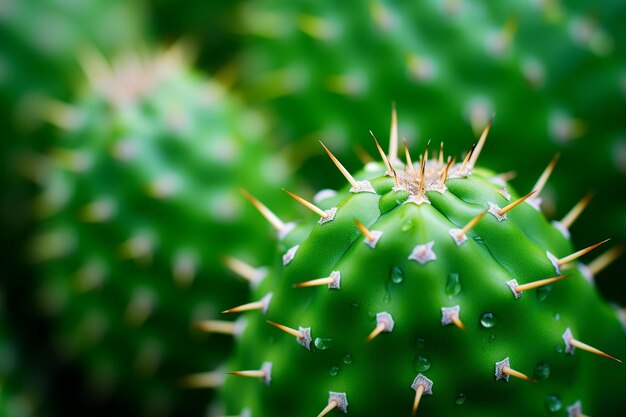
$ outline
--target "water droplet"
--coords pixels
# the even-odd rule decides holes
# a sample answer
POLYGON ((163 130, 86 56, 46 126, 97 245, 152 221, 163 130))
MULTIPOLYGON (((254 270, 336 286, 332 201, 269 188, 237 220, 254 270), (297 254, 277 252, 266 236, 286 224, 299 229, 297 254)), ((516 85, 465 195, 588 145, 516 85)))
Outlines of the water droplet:
POLYGON ((420 347, 420 349, 425 347, 425 339, 420 337, 417 337, 416 340, 416 344, 419 349, 420 347))
POLYGON ((460 281, 459 276, 457 273, 449 273, 448 276, 445 289, 446 293, 449 297, 452 297, 458 295, 461 289, 460 281))
POLYGON ((392 283, 398 284, 402 282, 404 278, 404 274, 403 270, 399 267, 398 266, 394 266, 391 271, 391 274, 390 278, 392 283))
POLYGON ((559 313, 555 313, 554 316, 555 320, 560 321, 560 315, 559 313))
POLYGON ((554 395, 550 395, 546 397, 545 402, 545 406, 548 411, 554 413, 562 409, 562 402, 560 398, 558 396, 554 395))
POLYGON ((391 301, 391 293, 388 291, 387 290, 384 296, 383 301, 386 303, 390 303, 391 301))
POLYGON ((496 319, 493 313, 489 312, 485 312, 487 313, 483 313, 480 317, 480 323, 482 327, 487 328, 491 328, 495 326, 496 324, 496 319))
POLYGON ((480 236, 474 236, 473 240, 479 244, 484 245, 484 239, 480 236))
POLYGON ((412 229, 414 225, 412 220, 408 220, 404 222, 401 228, 402 231, 404 232, 408 231, 412 229))
POLYGON ((556 345, 555 346, 555 351, 558 353, 564 353, 564 345, 562 344, 558 344, 556 345))
POLYGON ((536 293, 537 299, 542 302, 546 300, 552 288, 551 285, 547 285, 536 289, 536 293))
POLYGON ((353 360, 352 355, 348 354, 346 354, 343 359, 343 362, 346 364, 351 364, 353 360))
POLYGON ((461 405, 465 403, 466 397, 464 393, 459 393, 456 398, 455 402, 457 405, 461 405))
POLYGON ((367 316, 368 316, 368 320, 373 321, 374 321, 376 317, 376 313, 371 311, 368 311, 367 316))
POLYGON ((429 369, 431 365, 431 364, 430 360, 426 357, 419 354, 417 354, 413 362, 414 370, 417 372, 423 372, 429 369))
POLYGON ((320 350, 326 350, 330 348, 332 339, 328 338, 315 338, 314 343, 315 347, 320 350))
POLYGON ((330 375, 334 377, 335 376, 339 373, 339 367, 335 366, 332 366, 330 370, 330 375))
POLYGON ((544 362, 539 362, 541 363, 536 364, 533 371, 533 375, 535 379, 540 380, 544 380, 548 378, 550 374, 550 368, 548 364, 544 362))
POLYGON ((358 310, 360 307, 358 303, 352 303, 352 307, 354 310, 358 310))
POLYGON ((496 338, 495 334, 492 333, 489 337, 489 341, 493 343, 494 341, 495 343, 496 338))

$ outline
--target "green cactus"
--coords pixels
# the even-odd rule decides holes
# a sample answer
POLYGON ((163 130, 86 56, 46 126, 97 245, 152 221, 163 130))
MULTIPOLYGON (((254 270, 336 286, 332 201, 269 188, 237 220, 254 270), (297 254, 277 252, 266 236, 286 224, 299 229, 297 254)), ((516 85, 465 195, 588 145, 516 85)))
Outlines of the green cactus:
POLYGON ((91 84, 71 105, 50 100, 46 108, 59 109, 47 117, 60 125, 59 135, 49 142, 48 153, 28 160, 29 173, 41 186, 41 194, 32 207, 39 219, 30 252, 39 272, 38 304, 51 319, 56 347, 69 359, 80 360, 98 394, 123 393, 131 411, 140 403, 146 415, 166 415, 173 411, 197 414, 204 398, 189 396, 188 401, 178 400, 180 376, 198 370, 197 358, 202 357, 202 367, 210 369, 223 360, 222 350, 231 340, 218 336, 212 337, 209 353, 204 345, 205 335, 195 331, 190 334, 191 324, 214 317, 227 305, 245 298, 246 281, 234 279, 221 260, 228 252, 248 262, 264 258, 263 250, 248 250, 241 236, 260 235, 263 228, 256 220, 257 215, 236 190, 237 185, 273 199, 279 178, 288 173, 288 167, 271 153, 271 147, 264 135, 264 120, 261 114, 246 110, 222 86, 191 70, 178 47, 151 58, 131 54, 110 66, 97 55, 83 57, 91 84))
MULTIPOLYGON (((241 28, 246 42, 240 62, 241 74, 240 87, 253 102, 265 104, 280 116, 281 137, 301 139, 297 150, 308 155, 315 153, 316 138, 322 137, 347 164, 356 163, 352 147, 356 144, 364 147, 369 139, 362 120, 368 120, 367 127, 381 132, 388 121, 371 102, 394 102, 412 117, 400 127, 401 134, 425 144, 426 132, 434 132, 451 118, 464 122, 452 124, 442 139, 453 154, 459 154, 465 145, 456 139, 467 137, 471 127, 476 135, 494 112, 499 113, 498 126, 505 140, 495 145, 484 161, 496 170, 506 170, 504 154, 551 156, 557 149, 565 155, 559 169, 580 177, 579 184, 584 189, 595 190, 607 204, 596 204, 589 209, 597 223, 581 226, 580 235, 597 237, 597 227, 614 230, 615 236, 626 237, 624 193, 616 193, 624 181, 624 138, 626 134, 621 114, 626 102, 626 38, 622 28, 626 7, 613 1, 561 3, 557 1, 486 3, 451 1, 425 1, 418 4, 386 0, 375 0, 354 4, 325 1, 249 1, 241 9, 241 28), (595 177, 578 175, 581 162, 594 168, 595 177)), ((556 179, 544 192, 545 208, 550 214, 574 204, 580 197, 565 177, 556 179)), ((516 167, 522 183, 531 175, 532 163, 516 167)), ((315 170, 320 161, 314 157, 308 166, 315 170)), ((615 291, 608 296, 619 297, 615 291)))
POLYGON ((588 415, 621 416, 626 406, 622 388, 626 382, 626 372, 614 356, 626 357, 626 331, 617 316, 623 313, 603 302, 594 287, 593 276, 602 268, 597 261, 584 267, 577 259, 597 245, 576 253, 567 231, 576 215, 568 215, 563 221, 550 223, 537 206, 553 164, 546 170, 531 192, 521 198, 498 174, 475 166, 489 128, 462 162, 444 158, 441 150, 422 154, 418 163, 413 164, 407 151, 405 164, 397 158, 397 136, 393 134, 388 157, 379 149, 385 164, 370 162, 360 174, 353 176, 328 152, 350 183, 349 187, 313 205, 291 194, 317 214, 280 239, 277 263, 253 294, 255 302, 225 311, 230 314, 253 309, 245 315, 245 327, 239 336, 222 393, 225 415, 254 416, 316 416, 346 414, 353 416, 408 416, 412 413, 424 416, 577 416, 588 415), (596 356, 582 341, 603 350, 596 356))

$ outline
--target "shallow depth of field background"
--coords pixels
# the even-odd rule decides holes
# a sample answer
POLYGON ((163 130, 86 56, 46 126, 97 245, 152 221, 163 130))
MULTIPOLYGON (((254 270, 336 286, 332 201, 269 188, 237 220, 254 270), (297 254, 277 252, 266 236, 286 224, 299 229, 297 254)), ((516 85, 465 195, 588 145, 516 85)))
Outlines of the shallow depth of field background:
MULTIPOLYGON (((128 228, 148 217, 163 240, 194 236, 190 245, 200 259, 214 257, 229 244, 251 257, 272 251, 262 220, 237 192, 237 185, 255 187, 268 194, 266 203, 289 220, 307 214, 279 191, 289 185, 308 198, 318 189, 343 187, 344 181, 318 144, 322 139, 352 173, 361 169, 363 154, 376 155, 369 131, 386 145, 392 103, 398 110, 400 134, 417 156, 431 139, 431 150, 444 141, 446 152, 460 159, 471 146, 494 113, 494 123, 479 162, 497 172, 516 171, 512 183, 521 195, 529 191, 556 152, 561 157, 542 195, 544 212, 551 219, 559 219, 591 190, 595 198, 571 230, 576 248, 583 248, 611 236, 606 249, 626 243, 626 53, 626 2, 537 0, 477 3, 461 0, 393 1, 173 0, 4 0, 0 6, 0 110, 2 125, 0 147, 0 234, 3 258, 0 280, 0 416, 208 416, 213 395, 209 390, 180 388, 178 377, 216 365, 213 344, 226 353, 231 343, 190 329, 193 318, 186 311, 203 311, 203 284, 232 278, 222 267, 197 276, 189 287, 157 284, 172 279, 171 267, 156 251, 149 267, 120 258, 114 267, 126 272, 107 278, 112 290, 97 288, 73 294, 72 285, 58 285, 53 295, 44 287, 49 274, 67 278, 63 256, 79 261, 90 245, 79 244, 52 262, 31 256, 35 253, 54 254, 63 242, 37 239, 52 217, 61 215, 87 241, 107 250, 106 226, 97 235, 87 231, 62 205, 52 216, 37 216, 43 190, 50 201, 72 201, 83 189, 57 195, 46 183, 45 159, 67 145, 68 132, 57 125, 73 122, 62 103, 81 109, 100 124, 77 130, 73 144, 97 159, 111 150, 105 132, 118 132, 122 127, 106 125, 107 105, 95 105, 106 90, 96 90, 84 63, 85 50, 100 54, 106 63, 143 61, 136 83, 156 67, 148 58, 180 44, 189 58, 178 62, 198 80, 213 86, 206 97, 215 110, 215 118, 190 121, 196 135, 183 150, 168 150, 139 135, 135 137, 144 150, 128 166, 139 178, 161 152, 158 169, 174 173, 184 187, 192 183, 199 195, 235 195, 241 218, 260 222, 256 233, 248 233, 234 220, 209 219, 210 214, 231 205, 208 204, 205 222, 194 201, 171 208, 168 215, 132 204, 134 176, 123 177, 107 191, 118 199, 117 214, 128 228), (154 285, 160 300, 134 326, 114 321, 131 307, 113 300, 123 299, 135 276, 135 267, 144 273, 142 289, 154 285), (205 164, 219 164, 220 155, 243 163, 198 179, 196 173, 205 149, 213 149, 205 164), (151 341, 130 358, 123 350, 141 337, 144 320, 150 327, 151 341), (102 333, 93 322, 79 325, 96 306, 106 312, 102 333), (57 315, 49 314, 50 300, 64 299, 57 315), (90 352, 106 352, 94 358, 90 352)), ((623 257, 607 268, 597 280, 598 288, 610 302, 626 304, 623 257)), ((173 121, 131 95, 142 115, 152 114, 138 132, 156 132, 173 121)), ((67 183, 107 184, 106 168, 96 176, 70 169, 63 175, 67 183)), ((198 94, 179 93, 174 82, 176 108, 182 118, 192 118, 198 94)), ((243 285, 225 286, 223 300, 245 298, 243 285)), ((110 254, 119 253, 120 242, 111 242, 110 254)), ((166 109, 170 95, 161 96, 166 109)))

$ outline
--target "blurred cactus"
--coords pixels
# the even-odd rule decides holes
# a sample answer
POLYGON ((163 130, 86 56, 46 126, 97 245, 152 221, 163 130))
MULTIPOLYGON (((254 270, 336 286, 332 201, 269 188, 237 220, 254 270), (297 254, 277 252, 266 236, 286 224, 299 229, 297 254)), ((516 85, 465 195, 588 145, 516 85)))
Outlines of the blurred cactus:
POLYGON ((121 392, 140 406, 145 415, 155 416, 184 411, 191 416, 207 401, 177 403, 180 376, 202 367, 211 368, 222 361, 225 339, 216 336, 210 342, 221 347, 207 351, 198 332, 193 333, 196 343, 189 339, 193 322, 210 319, 229 304, 245 297, 244 280, 236 280, 220 260, 225 250, 248 262, 263 258, 264 249, 247 252, 240 236, 265 236, 254 211, 235 187, 243 186, 270 199, 279 193, 275 183, 289 171, 281 159, 271 154, 262 115, 246 110, 220 85, 191 70, 180 47, 149 58, 137 54, 127 55, 110 65, 100 55, 90 54, 82 59, 90 83, 86 91, 69 104, 51 100, 43 102, 39 112, 61 129, 45 154, 26 160, 26 169, 42 189, 32 208, 40 223, 29 254, 40 270, 39 305, 53 321, 55 344, 68 358, 79 359, 91 376, 92 384, 100 393, 121 392))
MULTIPOLYGON (((486 4, 451 0, 414 3, 374 0, 357 4, 328 1, 247 1, 240 10, 240 27, 246 47, 239 62, 241 88, 253 102, 265 104, 280 117, 283 138, 301 139, 297 151, 311 156, 320 137, 349 163, 355 162, 351 147, 370 143, 368 128, 379 135, 386 130, 387 119, 371 103, 397 102, 401 115, 400 135, 426 143, 423 132, 440 133, 448 149, 457 154, 462 151, 458 138, 466 137, 471 128, 475 136, 493 113, 499 113, 494 122, 505 140, 493 145, 492 154, 484 159, 496 170, 506 170, 503 155, 530 155, 527 163, 516 168, 524 188, 535 162, 543 164, 559 149, 564 155, 553 185, 546 191, 544 207, 549 215, 571 206, 591 189, 601 196, 590 208, 589 215, 597 221, 588 223, 579 235, 599 239, 597 229, 613 230, 616 237, 626 238, 626 195, 615 191, 623 188, 626 127, 622 118, 626 102, 626 33, 621 29, 626 13, 626 5, 610 1, 563 3, 556 1, 519 1, 486 4), (582 167, 593 167, 594 177, 580 174, 582 167), (577 187, 569 186, 572 177, 578 177, 577 187), (466 123, 452 123, 448 120, 462 120, 466 123)), ((314 157, 309 165, 315 167, 320 160, 314 157)))

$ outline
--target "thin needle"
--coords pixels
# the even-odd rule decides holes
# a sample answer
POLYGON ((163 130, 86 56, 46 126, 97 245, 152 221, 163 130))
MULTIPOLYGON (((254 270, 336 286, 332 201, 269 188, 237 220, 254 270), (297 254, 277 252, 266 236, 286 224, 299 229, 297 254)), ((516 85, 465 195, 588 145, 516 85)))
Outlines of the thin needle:
POLYGON ((253 282, 258 279, 259 270, 248 264, 236 258, 232 257, 224 257, 223 262, 227 268, 237 275, 249 282, 253 282))
POLYGON ((334 283, 335 281, 335 277, 330 276, 330 277, 319 278, 294 284, 293 287, 296 288, 310 287, 317 286, 329 285, 334 283))
POLYGON ((370 241, 372 241, 376 240, 376 238, 363 223, 358 220, 354 220, 356 225, 364 236, 370 241))
POLYGON ((502 372, 510 376, 512 376, 519 379, 525 380, 531 382, 536 382, 535 380, 522 373, 508 367, 502 367, 502 372))
POLYGON ((369 342, 382 333, 386 328, 386 327, 385 323, 379 323, 375 328, 368 336, 366 339, 366 342, 369 342))
POLYGON ((333 400, 328 403, 328 404, 318 415, 317 417, 322 417, 326 415, 331 411, 337 407, 338 405, 337 401, 333 400))
POLYGON ((560 223, 568 230, 588 205, 593 197, 593 193, 591 191, 571 209, 566 216, 562 219, 560 223))
POLYGON ((610 240, 610 238, 603 241, 602 241, 586 248, 578 251, 572 254, 558 260, 557 263, 560 267, 582 256, 610 240))
POLYGON ((306 336, 302 332, 286 326, 280 324, 269 320, 267 320, 267 323, 287 333, 300 339, 302 339, 306 336))
POLYGON ((560 276, 544 279, 517 286, 515 288, 515 292, 521 292, 541 287, 567 278, 572 275, 560 275, 560 276))
POLYGON ((476 148, 476 146, 478 145, 474 144, 464 159, 459 171, 462 173, 465 171, 469 161, 476 148))
POLYGON ((223 385, 224 380, 224 376, 223 372, 207 372, 203 373, 192 374, 182 377, 179 381, 181 386, 188 388, 217 388, 223 385))
POLYGON ((323 210, 311 203, 298 196, 297 195, 286 190, 283 190, 286 192, 293 198, 301 204, 307 208, 320 216, 320 217, 325 218, 329 217, 329 214, 323 210))
POLYGON ((506 206, 498 211, 498 216, 502 216, 517 206, 537 192, 537 190, 533 190, 533 191, 506 206))
POLYGON ((469 164, 470 168, 474 167, 481 152, 487 137, 493 121, 495 116, 495 113, 491 118, 488 123, 484 129, 474 150, 471 154, 471 158, 469 160, 469 164))
POLYGON ((194 328, 201 331, 209 333, 217 333, 231 335, 235 335, 238 330, 238 326, 236 322, 229 321, 211 320, 205 320, 194 323, 194 328))
POLYGON ((424 385, 420 384, 416 387, 416 393, 413 405, 412 412, 413 415, 417 415, 416 414, 419 404, 420 401, 425 389, 424 385))
POLYGON ((245 190, 240 188, 239 190, 247 200, 248 199, 254 206, 266 219, 274 228, 278 233, 282 232, 286 226, 284 222, 278 218, 275 214, 262 203, 248 192, 245 190))
POLYGON ((624 245, 620 245, 612 248, 601 255, 591 262, 587 266, 590 272, 595 276, 623 254, 625 249, 624 245))
POLYGON ((358 187, 358 183, 357 182, 354 178, 348 171, 339 161, 325 145, 320 141, 320 143, 325 150, 326 151, 333 162, 352 187, 358 187))
POLYGON ((465 226, 457 233, 457 239, 462 239, 464 235, 465 236, 467 232, 473 228, 487 213, 488 212, 483 212, 476 216, 465 226))
POLYGON ((392 110, 391 121, 390 134, 389 157, 390 160, 394 160, 397 159, 398 149, 398 139, 397 116, 395 102, 392 105, 392 110))
POLYGON ((555 166, 559 159, 560 155, 561 154, 557 153, 555 155, 538 180, 533 189, 537 190, 537 194, 540 194, 545 185, 553 171, 555 166))

